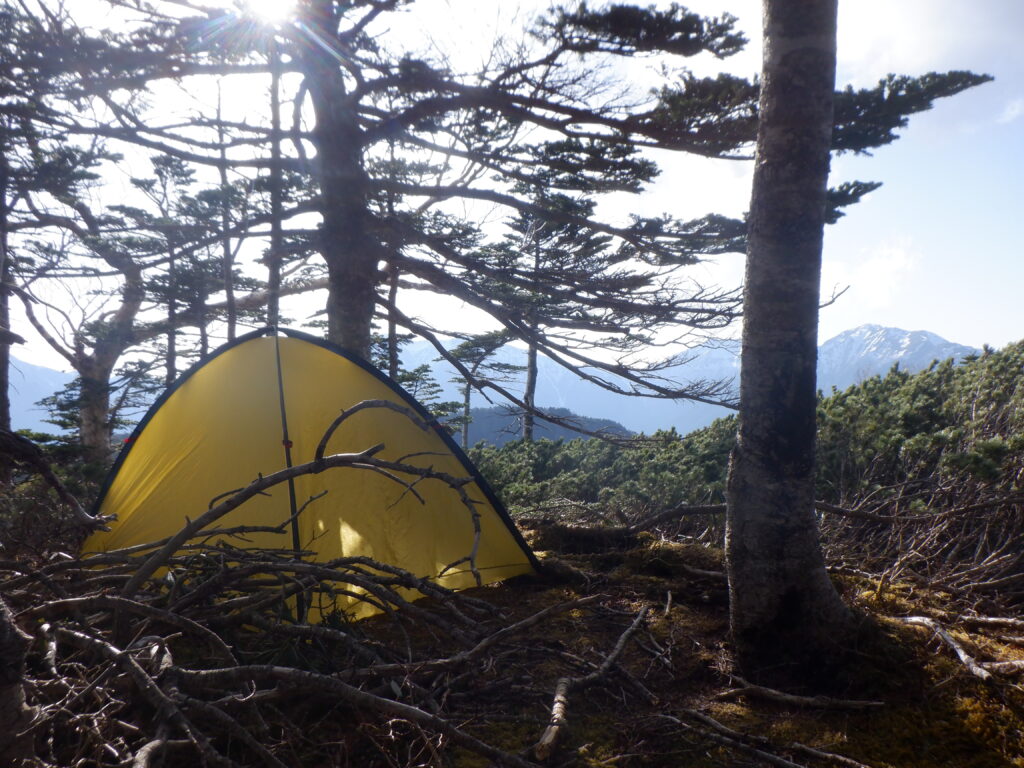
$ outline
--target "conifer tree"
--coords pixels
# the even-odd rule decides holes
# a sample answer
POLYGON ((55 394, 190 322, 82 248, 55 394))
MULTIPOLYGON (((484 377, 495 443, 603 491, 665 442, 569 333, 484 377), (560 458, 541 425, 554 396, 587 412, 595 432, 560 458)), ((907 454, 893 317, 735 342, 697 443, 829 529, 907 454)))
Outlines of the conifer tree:
POLYGON ((823 229, 837 215, 833 205, 866 193, 875 185, 851 184, 829 192, 828 185, 830 152, 863 151, 895 140, 894 130, 907 124, 907 114, 929 108, 931 100, 986 81, 988 77, 961 72, 912 78, 889 76, 875 89, 835 92, 837 0, 764 0, 764 71, 759 92, 757 151, 748 228, 748 252, 745 283, 739 433, 730 464, 726 548, 730 596, 730 628, 740 664, 750 675, 771 675, 821 687, 848 655, 856 623, 829 579, 819 542, 814 505, 817 333, 823 229))
MULTIPOLYGON (((321 219, 315 244, 328 273, 327 334, 332 340, 365 357, 389 280, 400 274, 404 291, 439 291, 491 315, 500 326, 529 342, 530 325, 480 289, 488 267, 477 246, 485 236, 471 216, 456 215, 456 204, 497 206, 511 216, 538 216, 538 196, 560 194, 595 202, 609 193, 640 192, 658 170, 641 151, 649 146, 715 157, 741 158, 750 152, 756 135, 758 82, 730 76, 697 78, 681 67, 688 56, 730 56, 745 45, 732 17, 707 18, 679 6, 643 8, 621 4, 595 10, 585 5, 551 11, 537 26, 535 39, 513 50, 497 48, 487 66, 467 74, 442 56, 414 50, 386 33, 393 12, 416 12, 416 4, 310 0, 299 5, 296 19, 269 32, 289 71, 301 79, 301 93, 312 123, 297 122, 285 130, 291 144, 283 164, 311 178, 309 206, 321 219), (603 94, 592 65, 615 57, 661 55, 679 73, 641 106, 603 94), (396 152, 407 170, 401 175, 381 171, 396 152)), ((655 330, 701 332, 726 324, 736 313, 736 297, 728 291, 706 291, 679 278, 678 268, 704 255, 743 250, 744 224, 714 214, 686 221, 670 217, 635 217, 627 223, 561 210, 556 219, 610 239, 609 249, 649 291, 627 297, 601 286, 606 274, 595 274, 579 291, 594 308, 615 303, 644 322, 622 326, 617 339, 626 347, 655 330)), ((861 151, 892 141, 908 115, 980 81, 966 72, 890 78, 876 88, 838 94, 834 151, 861 151)), ((625 392, 720 400, 720 391, 666 384, 652 372, 583 354, 572 345, 593 331, 587 324, 564 319, 535 336, 538 350, 564 366, 597 371, 600 382, 625 392)), ((177 72, 227 71, 244 66, 236 31, 247 23, 234 14, 190 19, 178 26, 191 34, 188 50, 171 50, 177 72)), ((834 215, 874 187, 850 181, 837 186, 830 198, 834 215)), ((196 157, 201 146, 177 143, 168 130, 150 129, 149 137, 169 151, 196 157)), ((405 329, 432 335, 451 329, 405 318, 405 329)), ((243 144, 266 143, 268 132, 251 130, 243 144)), ((241 165, 267 168, 267 161, 251 159, 241 165)), ((565 295, 551 288, 550 301, 565 301, 565 295)), ((217 166, 221 159, 207 155, 203 161, 217 166)))
POLYGON ((449 424, 460 427, 461 435, 461 443, 464 450, 469 449, 469 426, 472 420, 471 405, 472 392, 478 377, 488 380, 504 382, 523 370, 521 366, 492 359, 496 352, 509 342, 512 337, 505 331, 493 331, 469 337, 451 350, 451 357, 463 364, 470 377, 457 377, 453 380, 460 384, 463 398, 461 418, 449 420, 449 424))
POLYGON ((0 112, 0 430, 10 430, 9 373, 11 344, 23 342, 23 336, 13 328, 10 307, 23 271, 32 265, 18 247, 21 234, 35 232, 50 225, 51 204, 74 198, 83 185, 95 178, 95 167, 105 155, 101 145, 79 145, 69 141, 54 124, 73 96, 66 73, 53 55, 54 41, 46 29, 23 7, 7 3, 0 11, 0 84, 4 97, 0 112))
MULTIPOLYGON (((394 322, 439 343, 444 324, 386 307, 390 279, 400 280, 402 298, 425 292, 445 295, 492 316, 495 325, 535 345, 539 353, 616 391, 720 401, 720 388, 668 382, 629 359, 642 343, 660 332, 663 340, 717 328, 735 316, 738 298, 731 290, 706 290, 687 281, 684 266, 705 255, 743 249, 744 223, 712 214, 691 220, 655 215, 621 220, 587 213, 607 194, 638 193, 658 173, 644 149, 671 149, 711 157, 744 157, 754 145, 758 83, 734 77, 698 78, 680 69, 687 56, 730 56, 745 44, 731 17, 706 18, 675 5, 665 9, 617 5, 595 10, 586 5, 550 11, 521 46, 497 46, 488 64, 471 71, 386 33, 394 13, 416 12, 416 3, 305 0, 295 19, 272 30, 236 12, 179 2, 140 6, 127 28, 97 34, 74 31, 75 43, 50 45, 50 62, 83 100, 102 105, 110 119, 98 124, 71 106, 52 121, 66 136, 132 143, 218 172, 223 191, 226 171, 256 181, 273 168, 300 182, 300 192, 274 212, 252 214, 234 223, 236 236, 251 234, 254 226, 294 220, 293 241, 320 254, 323 272, 282 286, 281 293, 327 284, 327 336, 366 357, 375 322, 387 312, 394 322), (510 279, 485 258, 493 235, 478 222, 479 206, 497 207, 508 218, 533 215, 609 238, 609 263, 628 265, 635 282, 629 297, 605 271, 574 288, 589 312, 635 318, 614 331, 619 354, 615 359, 585 354, 578 346, 608 329, 595 328, 591 317, 558 316, 534 333, 519 308, 507 306, 488 292, 489 281, 510 279), (262 109, 240 118, 212 108, 187 124, 144 109, 144 100, 124 97, 172 80, 272 76, 271 50, 280 55, 285 123, 276 132, 262 109), (646 82, 619 99, 603 89, 594 65, 616 57, 656 55, 679 73, 648 99, 646 82), (536 202, 544 196, 564 195, 592 208, 559 212, 536 202), (392 153, 403 164, 399 175, 387 166, 392 153), (298 217, 310 214, 317 218, 312 227, 298 217), (134 21, 151 9, 149 21, 134 21)), ((891 141, 909 114, 979 81, 967 72, 914 78, 892 77, 876 88, 837 94, 833 150, 862 151, 891 141)), ((556 282, 539 284, 520 274, 513 285, 554 305, 571 298, 556 282)), ((853 182, 835 188, 834 205, 851 204, 871 186, 853 182)), ((176 323, 161 319, 140 324, 135 340, 176 323)), ((233 316, 236 299, 230 291, 222 302, 233 316)), ((222 274, 232 273, 226 254, 222 274)))
POLYGON ((783 679, 811 673, 813 669, 833 670, 843 642, 850 639, 854 620, 833 587, 825 568, 814 517, 815 372, 821 255, 826 203, 836 55, 836 2, 765 2, 764 86, 761 92, 761 119, 751 209, 742 358, 739 436, 731 459, 727 496, 729 506, 727 544, 732 638, 745 671, 761 674, 770 668, 783 679))

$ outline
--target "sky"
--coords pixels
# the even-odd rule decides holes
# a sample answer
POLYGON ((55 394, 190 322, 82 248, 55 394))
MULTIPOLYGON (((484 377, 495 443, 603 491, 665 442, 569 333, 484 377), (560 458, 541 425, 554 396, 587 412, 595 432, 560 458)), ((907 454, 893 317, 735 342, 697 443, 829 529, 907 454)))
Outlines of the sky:
MULTIPOLYGON (((898 141, 867 156, 842 155, 833 160, 831 184, 854 180, 883 182, 882 187, 848 210, 841 222, 826 229, 822 284, 823 300, 842 290, 842 295, 820 313, 819 341, 867 323, 932 332, 956 343, 999 347, 1024 338, 1024 250, 1017 226, 1024 217, 1024 55, 1018 41, 1024 26, 1024 1, 1010 0, 839 0, 838 86, 871 87, 889 73, 917 75, 932 71, 969 70, 994 76, 994 81, 936 103, 933 110, 913 116, 898 141)), ((665 152, 657 159, 664 171, 638 206, 647 214, 668 213, 687 219, 715 211, 739 216, 749 207, 751 163, 715 162, 665 152)), ((444 25, 433 33, 443 42, 490 38, 475 31, 480 26, 509 27, 533 9, 544 9, 546 2, 526 3, 517 12, 513 3, 472 0, 421 0, 416 4, 432 6, 444 25)), ((698 75, 724 71, 748 77, 760 70, 761 0, 691 0, 681 4, 707 15, 733 14, 750 42, 743 52, 724 61, 709 58, 687 62, 698 75)), ((696 268, 695 277, 707 283, 738 286, 743 277, 743 257, 736 254, 696 268)), ((654 83, 656 62, 636 62, 630 69, 641 77, 646 66, 654 83)))
MULTIPOLYGON (((959 344, 1000 346, 1024 338, 1024 249, 1019 229, 1024 215, 1024 58, 1018 36, 1024 29, 1024 1, 997 0, 840 0, 837 84, 868 88, 888 73, 909 74, 966 69, 995 76, 995 81, 938 102, 932 110, 912 117, 899 142, 876 150, 871 157, 843 155, 833 160, 832 184, 848 180, 881 181, 884 186, 853 207, 838 224, 827 228, 823 261, 822 296, 844 289, 846 293, 820 312, 820 342, 845 330, 870 323, 912 330, 928 330, 959 344)), ((680 169, 667 170, 654 190, 666 211, 674 200, 690 211, 716 210, 739 214, 749 202, 750 166, 741 164, 700 175, 699 163, 680 162, 680 169)), ((733 13, 751 42, 746 51, 725 64, 734 73, 750 75, 760 64, 760 3, 755 0, 722 2, 700 0, 687 5, 708 14, 733 13)), ((708 270, 709 277, 728 285, 742 279, 742 257, 729 257, 708 270)))
MULTIPOLYGON (((931 111, 913 117, 899 142, 876 150, 871 157, 841 156, 833 162, 832 183, 854 179, 881 181, 884 185, 826 231, 821 293, 848 288, 845 294, 820 313, 820 340, 865 323, 934 332, 954 342, 999 347, 1024 337, 1024 261, 1017 227, 1024 209, 1024 61, 1017 35, 1024 27, 1024 3, 1002 0, 840 0, 837 82, 867 87, 888 73, 912 74, 963 69, 994 75, 995 81, 938 102, 931 111)), ((746 2, 741 19, 757 19, 757 2, 746 2)), ((759 22, 755 20, 747 35, 754 41, 759 22)))
POLYGON ((1024 208, 1024 58, 1018 36, 1024 29, 1024 3, 1004 0, 848 0, 840 3, 840 79, 863 85, 888 72, 909 73, 963 69, 994 75, 995 81, 939 102, 932 111, 913 117, 903 139, 867 158, 840 158, 833 172, 843 178, 882 180, 884 186, 851 212, 826 235, 824 284, 850 284, 849 292, 821 315, 822 337, 867 322, 931 331, 960 344, 1000 346, 1024 338, 1024 250, 1019 229, 1024 208))
MULTIPOLYGON (((841 156, 833 161, 832 183, 856 179, 884 184, 826 232, 822 296, 845 289, 845 293, 821 311, 819 341, 866 323, 933 332, 958 343, 999 347, 1024 337, 1024 260, 1017 227, 1024 215, 1024 58, 1017 40, 1024 27, 1024 1, 999 0, 840 0, 838 85, 871 86, 888 73, 910 74, 961 69, 992 74, 996 80, 939 102, 932 111, 912 117, 900 140, 867 156, 841 156)), ((739 216, 749 204, 751 164, 688 159, 676 153, 658 157, 664 172, 642 199, 629 204, 647 214, 666 212, 685 219, 716 211, 739 216)), ((517 14, 526 16, 541 3, 525 3, 522 11, 506 0, 420 0, 415 5, 436 22, 433 37, 442 45, 454 43, 472 54, 471 41, 489 40, 488 28, 513 26, 517 14)), ((760 69, 760 0, 693 0, 686 5, 707 14, 733 13, 751 41, 746 51, 726 61, 692 62, 701 75, 724 69, 747 77, 760 69)), ((703 282, 731 286, 742 281, 743 257, 737 254, 694 268, 694 276, 703 282)), ((14 351, 19 359, 60 368, 63 361, 34 341, 14 351)), ((636 75, 655 64, 639 61, 629 65, 636 75)), ((415 36, 418 22, 410 14, 408 34, 415 36)))

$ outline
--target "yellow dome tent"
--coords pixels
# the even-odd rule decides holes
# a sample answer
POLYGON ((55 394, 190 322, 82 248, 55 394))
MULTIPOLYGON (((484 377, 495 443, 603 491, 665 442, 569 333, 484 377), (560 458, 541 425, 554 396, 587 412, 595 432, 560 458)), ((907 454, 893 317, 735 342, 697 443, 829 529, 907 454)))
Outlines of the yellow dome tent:
MULTIPOLYGON (((249 533, 245 547, 282 550, 292 548, 314 552, 317 562, 358 555, 401 568, 455 590, 478 584, 468 557, 475 550, 475 569, 485 584, 532 571, 538 564, 502 505, 460 449, 413 398, 376 369, 331 344, 300 332, 265 329, 237 338, 185 373, 153 406, 129 438, 108 477, 95 512, 116 517, 109 530, 95 533, 84 543, 85 552, 102 552, 167 539, 209 509, 212 501, 263 476, 311 461, 324 433, 341 412, 363 401, 386 400, 403 408, 369 407, 346 418, 331 436, 324 455, 359 452, 383 443, 377 458, 423 467, 458 478, 473 478, 463 487, 478 516, 480 532, 476 537, 472 511, 455 489, 441 480, 398 476, 405 484, 376 471, 347 467, 300 476, 251 498, 216 522, 218 530, 238 526, 284 526, 281 533, 249 533), (419 425, 399 409, 417 413, 419 425)), ((347 596, 336 607, 357 616, 374 612, 347 596)))

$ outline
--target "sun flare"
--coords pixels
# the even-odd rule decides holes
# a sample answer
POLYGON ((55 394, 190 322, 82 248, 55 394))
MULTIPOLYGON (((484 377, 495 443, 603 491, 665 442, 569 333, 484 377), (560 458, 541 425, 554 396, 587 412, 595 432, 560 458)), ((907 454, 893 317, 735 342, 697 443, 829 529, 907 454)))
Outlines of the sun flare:
POLYGON ((297 0, 243 0, 242 5, 246 13, 258 19, 263 23, 275 25, 284 23, 294 17, 296 9, 297 0))

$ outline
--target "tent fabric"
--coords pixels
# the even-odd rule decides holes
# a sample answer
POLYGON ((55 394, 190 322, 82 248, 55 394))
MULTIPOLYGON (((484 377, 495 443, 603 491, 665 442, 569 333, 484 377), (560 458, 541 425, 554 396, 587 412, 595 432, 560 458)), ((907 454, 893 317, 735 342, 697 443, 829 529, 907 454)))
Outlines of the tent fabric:
MULTIPOLYGON (((85 543, 85 551, 105 551, 157 541, 177 533, 186 521, 206 511, 213 499, 288 466, 282 428, 286 425, 292 466, 310 461, 326 429, 342 411, 364 400, 388 400, 416 411, 429 424, 431 416, 396 384, 365 363, 326 342, 290 330, 280 336, 266 329, 236 339, 184 375, 152 408, 133 433, 111 471, 95 512, 116 517, 110 531, 93 534, 85 543)), ((323 492, 297 516, 298 547, 315 552, 317 562, 358 555, 399 567, 455 590, 477 585, 468 563, 444 570, 470 553, 474 542, 472 515, 454 490, 440 480, 422 480, 414 486, 423 503, 402 485, 369 469, 341 468, 296 478, 294 486, 298 506, 323 492)), ((534 570, 536 561, 503 507, 446 432, 422 429, 401 413, 382 408, 366 408, 344 421, 329 441, 326 454, 359 452, 383 442, 378 458, 415 464, 474 481, 465 487, 479 514, 481 536, 475 564, 485 584, 534 570)), ((217 522, 216 527, 279 526, 293 516, 288 487, 284 482, 265 496, 255 496, 217 522)), ((292 549, 292 532, 248 534, 252 548, 292 549)), ((356 616, 368 613, 368 607, 352 597, 339 599, 337 607, 356 616)))

